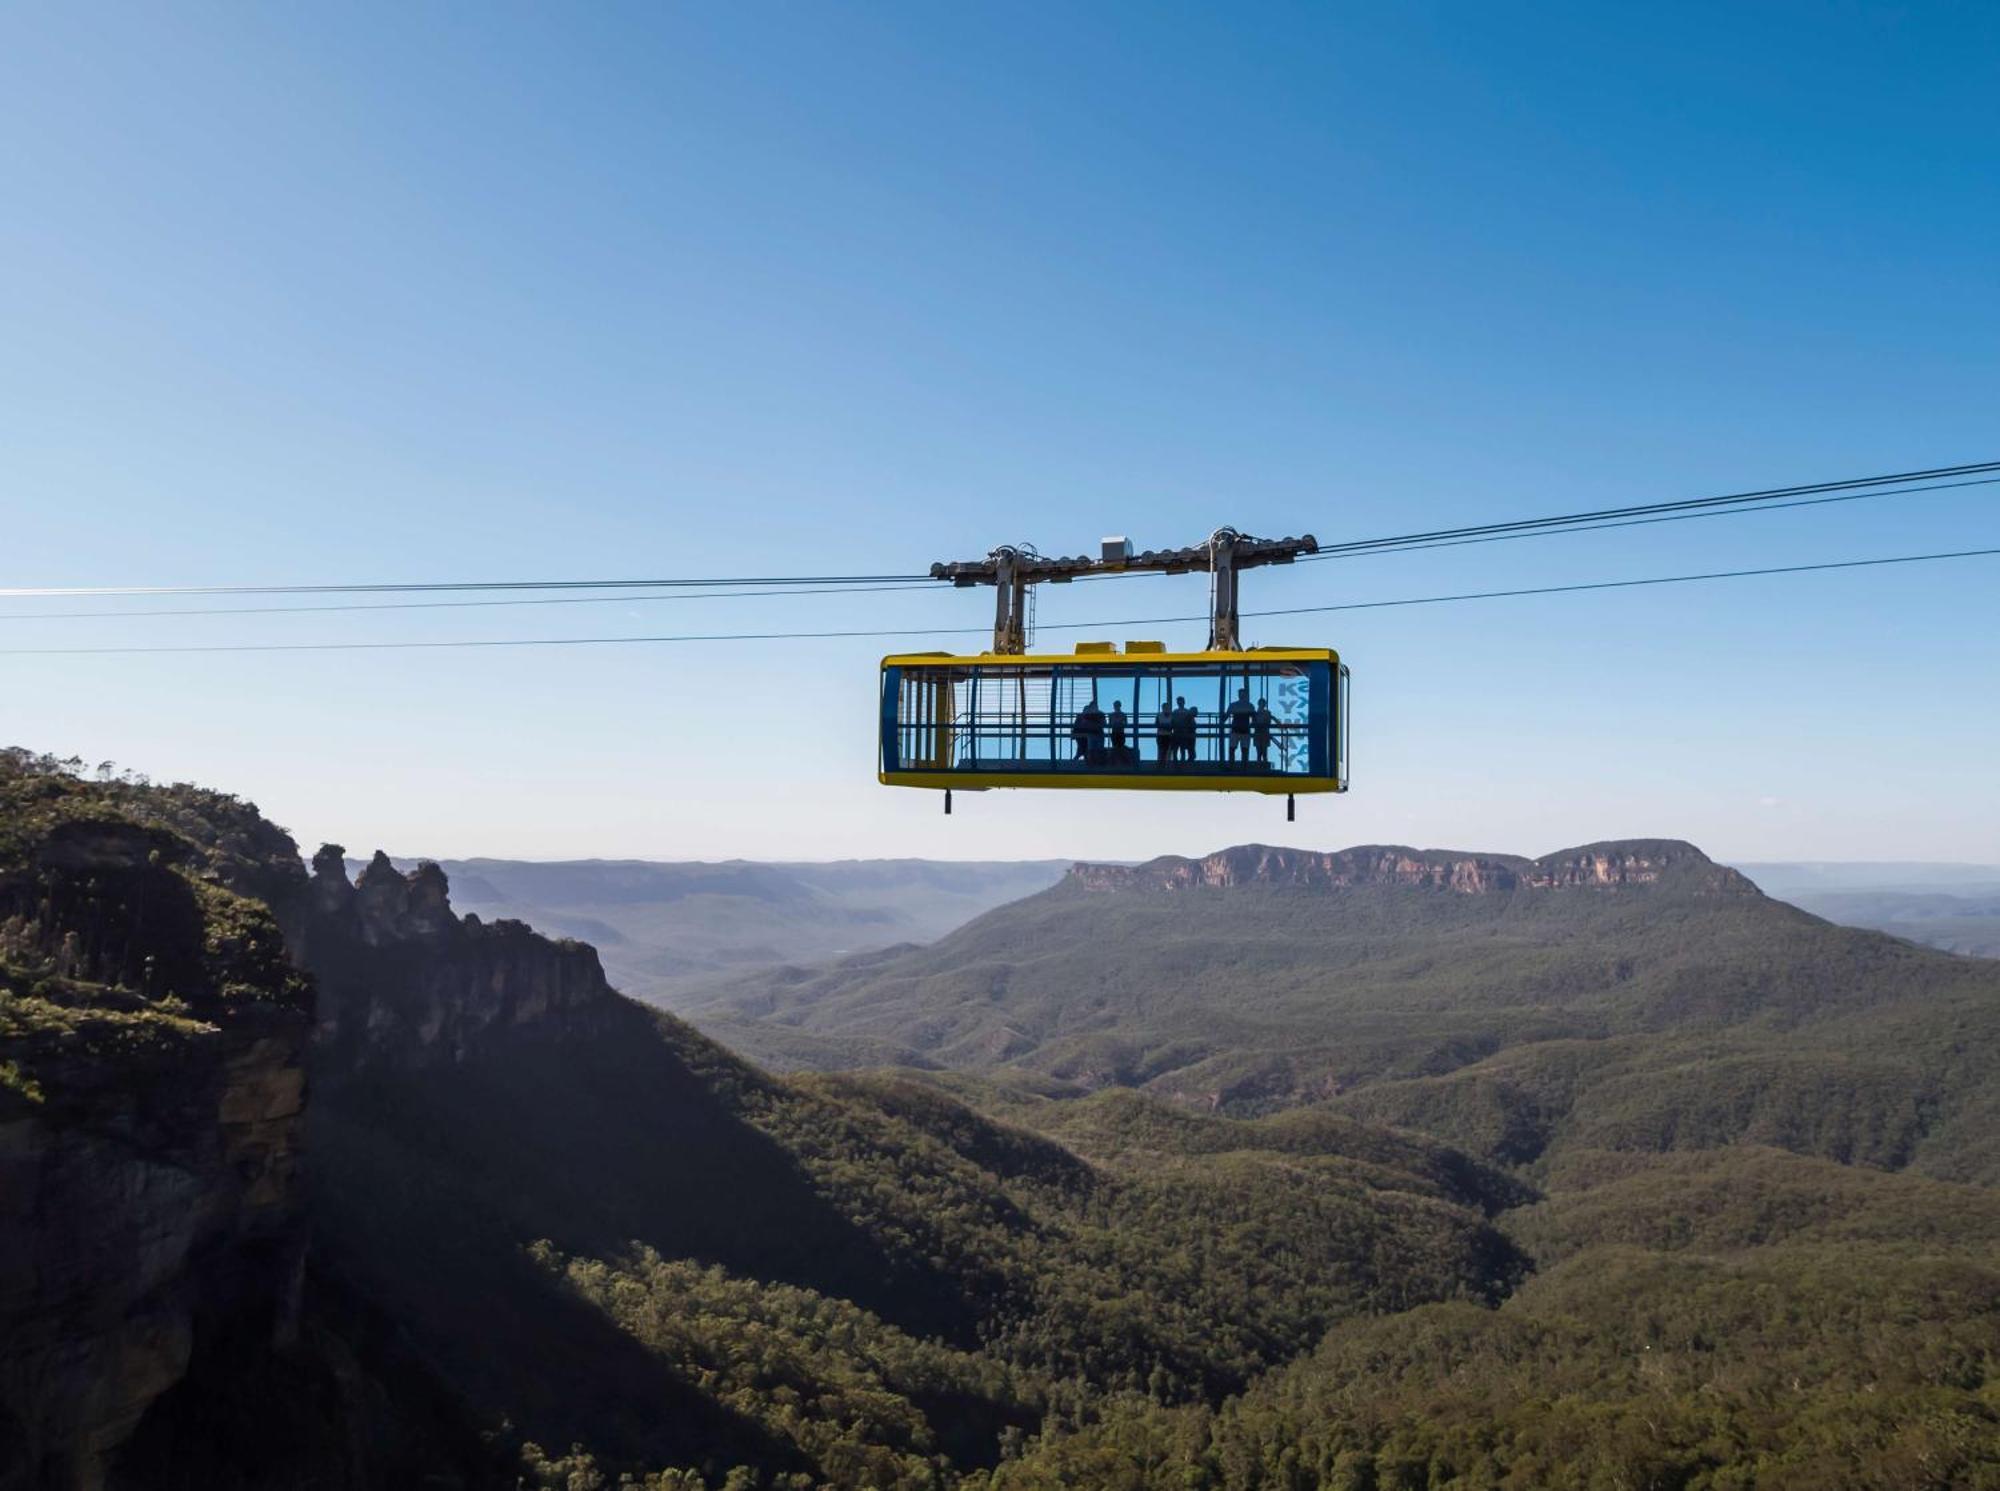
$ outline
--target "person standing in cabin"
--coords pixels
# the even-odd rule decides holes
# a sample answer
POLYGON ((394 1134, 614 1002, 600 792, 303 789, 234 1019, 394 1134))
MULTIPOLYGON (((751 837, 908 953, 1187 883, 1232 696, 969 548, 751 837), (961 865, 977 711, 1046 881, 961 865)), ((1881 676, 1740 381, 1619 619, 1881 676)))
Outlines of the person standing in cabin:
POLYGON ((1184 697, 1176 695, 1176 707, 1174 711, 1174 735, 1177 759, 1189 762, 1195 760, 1197 727, 1195 711, 1188 707, 1184 697))
POLYGON ((1110 746, 1110 759, 1113 764, 1122 764, 1127 758, 1128 717, 1124 713, 1121 700, 1115 700, 1107 720, 1110 746))
POLYGON ((1167 765, 1177 754, 1174 711, 1163 694, 1161 705, 1154 721, 1157 761, 1162 766, 1167 765))
POLYGON ((1082 754, 1087 764, 1093 767, 1103 765, 1105 754, 1105 716, 1093 697, 1084 707, 1078 717, 1078 727, 1081 733, 1082 754))
POLYGON ((1246 764, 1250 761, 1252 727, 1255 711, 1250 701, 1248 686, 1240 688, 1237 698, 1227 707, 1227 760, 1232 763, 1240 760, 1246 764))
POLYGON ((1267 698, 1260 698, 1253 719, 1254 734, 1258 764, 1268 767, 1274 727, 1274 718, 1269 708, 1267 698))

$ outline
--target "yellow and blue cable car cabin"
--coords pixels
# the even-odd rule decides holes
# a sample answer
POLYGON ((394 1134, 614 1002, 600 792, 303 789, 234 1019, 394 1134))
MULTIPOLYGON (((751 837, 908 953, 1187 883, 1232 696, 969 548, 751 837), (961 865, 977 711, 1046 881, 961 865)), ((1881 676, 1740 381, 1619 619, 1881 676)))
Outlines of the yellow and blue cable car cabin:
POLYGON ((943 789, 948 813, 951 791, 1014 788, 1255 792, 1290 797, 1347 790, 1348 671, 1333 648, 1240 647, 1237 621, 1237 571, 1316 551, 1314 539, 1256 540, 1224 528, 1197 548, 1134 555, 1124 539, 1106 539, 1102 559, 1046 559, 1025 549, 997 549, 984 561, 931 567, 933 576, 961 585, 994 584, 998 595, 993 649, 970 657, 934 652, 886 656, 881 664, 879 781, 889 786, 943 789), (1210 646, 1198 651, 1170 652, 1158 641, 1079 643, 1073 654, 1027 654, 1025 646, 1027 586, 1063 582, 1082 574, 1196 571, 1212 574, 1210 646))
POLYGON ((1346 670, 1332 649, 1266 648, 1169 654, 1158 642, 1082 643, 1074 655, 895 655, 882 660, 880 779, 885 785, 949 789, 1030 788, 1242 791, 1284 795, 1346 790, 1346 670))

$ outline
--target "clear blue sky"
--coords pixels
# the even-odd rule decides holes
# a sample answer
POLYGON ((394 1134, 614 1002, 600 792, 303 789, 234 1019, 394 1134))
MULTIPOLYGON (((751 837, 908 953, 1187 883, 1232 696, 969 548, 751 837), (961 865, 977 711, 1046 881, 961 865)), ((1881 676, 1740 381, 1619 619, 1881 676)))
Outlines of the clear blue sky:
MULTIPOLYGON (((1072 552, 1116 531, 1147 545, 1192 542, 1219 523, 1333 539, 1996 457, 2000 440, 2000 8, 1930 5, 1260 5, 10 6, 0 23, 0 585, 168 584, 905 570, 1016 540, 1072 552)), ((934 797, 873 784, 873 642, 502 651, 0 659, 0 739, 239 789, 306 840, 443 856, 1136 856, 1244 841, 1401 842, 1538 852, 1601 836, 1679 834, 1732 857, 2000 859, 2000 560, 1354 615, 1255 626, 1251 641, 1339 645, 1356 670, 1355 791, 1305 803, 1294 827, 1266 800, 990 794, 943 820, 934 797)), ((1251 578, 1246 605, 1290 605, 2000 544, 2000 488, 1323 565, 1251 578)), ((938 594, 221 618, 0 620, 6 647, 985 624, 985 595, 938 594)), ((1051 591, 1042 621, 1199 610, 1199 579, 1051 591)), ((72 607, 8 601, 8 617, 72 607)))

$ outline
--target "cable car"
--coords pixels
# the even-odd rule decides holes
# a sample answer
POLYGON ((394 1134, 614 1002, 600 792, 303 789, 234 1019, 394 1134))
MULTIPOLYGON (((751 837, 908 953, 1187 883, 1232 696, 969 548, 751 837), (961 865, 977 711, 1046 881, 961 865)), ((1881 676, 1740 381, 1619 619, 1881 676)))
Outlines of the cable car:
POLYGON ((1294 795, 1347 791, 1348 670, 1332 648, 1241 647, 1238 633, 1237 573, 1317 551, 1314 539, 1257 540, 1222 528, 1204 546, 1135 555, 1124 538, 1106 539, 1102 558, 1046 559, 1027 548, 997 548, 982 562, 932 565, 932 576, 964 586, 992 583, 998 593, 993 649, 970 657, 934 652, 891 655, 881 661, 879 779, 886 786, 943 789, 948 813, 952 791, 1003 788, 1249 792, 1287 796, 1289 818, 1294 795), (1174 653, 1158 641, 1080 642, 1072 654, 1028 654, 1025 633, 1029 586, 1098 574, 1129 572, 1179 573, 1204 569, 1212 576, 1210 640, 1205 650, 1174 653))
POLYGON ((1084 642, 1073 655, 916 654, 885 657, 882 663, 880 774, 884 785, 946 789, 1045 788, 1242 791, 1284 795, 1346 791, 1347 669, 1332 649, 1277 648, 1169 653, 1159 642, 1084 642))

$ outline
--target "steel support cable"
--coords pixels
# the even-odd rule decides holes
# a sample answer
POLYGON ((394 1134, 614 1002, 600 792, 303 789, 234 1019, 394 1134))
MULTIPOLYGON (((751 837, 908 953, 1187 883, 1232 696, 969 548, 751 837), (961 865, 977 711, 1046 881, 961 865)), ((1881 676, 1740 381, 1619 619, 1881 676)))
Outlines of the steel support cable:
MULTIPOLYGON (((927 577, 917 581, 801 588, 650 592, 636 595, 538 597, 498 600, 339 602, 292 606, 253 606, 0 613, 0 621, 14 621, 333 613, 446 609, 479 609, 636 603, 666 601, 907 592, 948 593, 934 580, 927 577)), ((1358 557, 1653 524, 1722 517, 2000 483, 1998 476, 1910 487, 1852 492, 1746 507, 1726 508, 1461 539, 1413 542, 1401 547, 1379 547, 1357 556, 1326 552, 1300 559, 1358 557)), ((1070 584, 1136 578, 1176 579, 1177 575, 1079 574, 1070 584)))
POLYGON ((1801 496, 2000 472, 2000 460, 1871 477, 1805 484, 1705 498, 1688 499, 1494 523, 1322 545, 1315 559, 1434 540, 1458 539, 1492 533, 1507 533, 1665 512, 1727 507, 1801 496))
POLYGON ((522 591, 559 591, 589 589, 661 589, 707 587, 820 585, 840 586, 931 581, 926 574, 841 575, 599 580, 497 581, 201 586, 76 587, 0 587, 0 598, 60 598, 237 595, 338 594, 522 591))
POLYGON ((1335 548, 1300 558, 1299 562, 1372 556, 1577 533, 1672 522, 1751 515, 1757 513, 1969 487, 2000 484, 2000 476, 1904 487, 1857 491, 1785 501, 1772 501, 1753 506, 1727 507, 1607 521, 1581 521, 1569 526, 1549 526, 1469 537, 1401 542, 1379 541, 1372 547, 1351 552, 1335 548))
MULTIPOLYGON (((50 656, 414 650, 840 639, 989 634, 990 627, 851 629, 816 631, 633 635, 551 638, 411 640, 375 642, 105 646, 0 649, 0 656, 50 656)), ((1744 578, 1847 570, 1940 561, 2000 556, 2000 547, 1953 551, 1544 586, 1249 611, 1240 614, 1247 617, 1275 617, 1562 594, 1744 578)), ((1061 631, 1095 630, 1208 621, 1206 614, 1051 623, 1043 629, 1061 631)))
MULTIPOLYGON (((1660 523, 1743 516, 1757 513, 1976 486, 2000 485, 2000 476, 1906 487, 1848 492, 1781 502, 1773 501, 1757 506, 1740 506, 1609 521, 1579 522, 1572 526, 1538 528, 1528 531, 1499 533, 1456 539, 1414 540, 1400 543, 1384 540, 1367 549, 1350 554, 1335 547, 1295 560, 1301 564, 1322 560, 1363 557, 1595 531, 1660 523)), ((1114 573, 1077 575, 1071 583, 1134 577, 1114 573)), ((1157 578, 1179 578, 1162 574, 1157 578)))
POLYGON ((934 581, 928 578, 907 583, 765 590, 675 591, 629 595, 540 597, 503 600, 423 601, 330 603, 293 606, 260 606, 0 613, 0 621, 141 618, 188 616, 234 616, 548 606, 560 606, 742 598, 919 591, 935 594, 947 593, 934 581))
MULTIPOLYGON (((47 598, 345 594, 688 589, 763 586, 865 586, 929 581, 928 574, 878 574, 605 580, 550 580, 200 586, 82 587, 0 587, 0 598, 47 598)), ((1579 524, 1666 512, 1766 503, 1784 498, 1911 483, 1938 478, 2000 473, 2000 460, 1900 473, 1791 486, 1708 498, 1690 499, 1391 536, 1323 546, 1315 559, 1495 534, 1569 528, 1579 524)))

